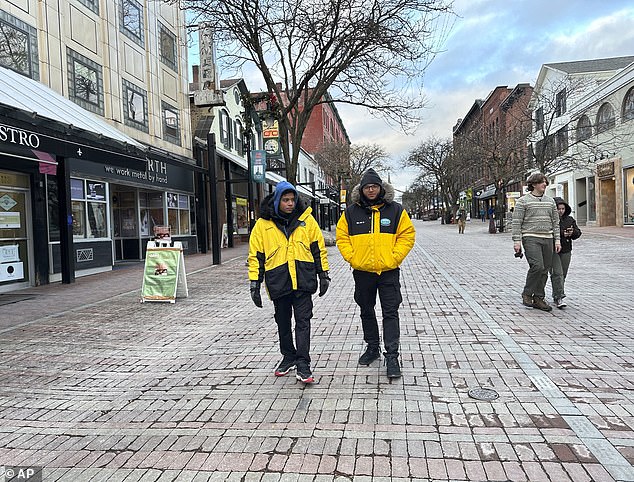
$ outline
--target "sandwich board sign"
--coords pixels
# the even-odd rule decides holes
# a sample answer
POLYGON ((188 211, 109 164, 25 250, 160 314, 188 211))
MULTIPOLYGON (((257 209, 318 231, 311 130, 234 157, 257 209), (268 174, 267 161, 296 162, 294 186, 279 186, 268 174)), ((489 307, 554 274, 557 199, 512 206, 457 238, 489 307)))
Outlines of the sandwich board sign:
POLYGON ((148 241, 146 255, 141 298, 141 302, 152 301, 175 303, 177 297, 188 297, 188 292, 182 243, 162 240, 154 241, 148 241))

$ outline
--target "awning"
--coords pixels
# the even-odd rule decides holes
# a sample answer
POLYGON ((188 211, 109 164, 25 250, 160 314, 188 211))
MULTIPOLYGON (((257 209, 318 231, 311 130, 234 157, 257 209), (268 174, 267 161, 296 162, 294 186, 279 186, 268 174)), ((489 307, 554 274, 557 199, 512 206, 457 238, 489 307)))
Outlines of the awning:
POLYGON ((97 116, 88 111, 44 85, 4 67, 0 67, 0 103, 27 112, 34 117, 38 116, 58 122, 63 125, 81 129, 105 137, 109 138, 145 151, 145 147, 141 143, 112 126, 97 116))
POLYGON ((496 189, 495 186, 494 186, 482 191, 479 195, 475 195, 477 199, 482 200, 490 198, 495 197, 496 193, 496 189))

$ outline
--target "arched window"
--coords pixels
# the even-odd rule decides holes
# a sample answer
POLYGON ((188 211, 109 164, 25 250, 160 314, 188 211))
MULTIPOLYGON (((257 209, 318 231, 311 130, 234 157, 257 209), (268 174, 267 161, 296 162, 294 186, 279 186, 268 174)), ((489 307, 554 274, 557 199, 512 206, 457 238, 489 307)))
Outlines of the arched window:
POLYGON ((597 134, 607 131, 615 126, 615 119, 614 110, 610 103, 605 102, 600 108, 597 115, 597 120, 596 124, 597 128, 597 134))
POLYGON ((632 120, 634 119, 634 87, 630 88, 625 97, 623 104, 623 116, 622 114, 623 121, 632 120))
POLYGON ((591 122, 587 115, 583 115, 579 120, 576 127, 576 133, 577 141, 584 141, 592 136, 592 127, 591 122))

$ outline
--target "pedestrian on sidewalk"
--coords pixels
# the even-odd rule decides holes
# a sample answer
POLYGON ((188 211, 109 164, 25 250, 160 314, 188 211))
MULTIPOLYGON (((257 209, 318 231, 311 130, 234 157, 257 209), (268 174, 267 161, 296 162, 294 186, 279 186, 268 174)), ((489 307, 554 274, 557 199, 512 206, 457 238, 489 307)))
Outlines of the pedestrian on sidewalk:
POLYGON ((554 302, 558 309, 562 309, 568 305, 564 300, 566 296, 564 286, 571 259, 572 251, 572 241, 579 238, 582 234, 574 218, 570 216, 571 208, 562 197, 555 197, 554 200, 557 206, 557 210, 560 217, 559 226, 560 230, 561 250, 553 256, 553 263, 551 271, 551 283, 554 302))
POLYGON ((352 267, 355 284, 354 299, 360 307, 364 340, 368 346, 359 359, 359 364, 368 365, 380 357, 380 344, 378 324, 375 311, 377 291, 381 302, 385 364, 388 378, 397 378, 401 376, 399 357, 400 330, 398 309, 402 301, 400 286, 400 265, 415 243, 415 230, 407 213, 400 204, 394 201, 394 188, 388 183, 384 183, 374 169, 370 168, 363 174, 360 184, 354 187, 350 193, 351 201, 339 220, 336 231, 336 243, 343 257, 352 267))
POLYGON ((275 376, 284 376, 296 367, 296 378, 305 383, 315 382, 311 369, 310 346, 311 321, 313 314, 312 296, 317 290, 319 277, 319 296, 324 296, 329 285, 327 252, 322 232, 312 214, 312 209, 304 204, 293 185, 285 180, 277 184, 275 191, 261 202, 260 215, 250 235, 248 265, 251 297, 256 306, 262 307, 260 287, 263 280, 274 307, 282 360, 275 371, 275 376), (293 340, 293 333, 291 320, 293 311, 295 319, 295 344, 293 340))
POLYGON ((458 230, 459 234, 464 234, 466 224, 466 220, 467 216, 465 210, 461 208, 456 214, 456 217, 458 226, 458 230))
POLYGON ((554 253, 559 253, 561 248, 560 240, 559 217, 555 201, 544 193, 549 181, 543 173, 534 173, 529 176, 527 180, 528 193, 517 200, 513 216, 512 235, 516 255, 522 252, 522 244, 529 267, 522 295, 523 305, 550 312, 552 308, 545 300, 545 286, 552 266, 554 253))

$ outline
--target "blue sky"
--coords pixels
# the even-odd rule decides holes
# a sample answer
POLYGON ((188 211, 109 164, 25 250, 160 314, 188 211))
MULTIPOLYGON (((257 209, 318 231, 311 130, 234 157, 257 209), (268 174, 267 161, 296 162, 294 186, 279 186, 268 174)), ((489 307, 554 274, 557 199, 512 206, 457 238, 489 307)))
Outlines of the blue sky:
MULTIPOLYGON (((387 126, 384 122, 360 115, 358 111, 341 106, 339 110, 353 143, 375 142, 384 146, 396 165, 412 148, 429 136, 451 137, 452 126, 466 114, 476 99, 485 98, 498 85, 514 86, 526 82, 534 85, 542 64, 556 62, 634 55, 634 5, 631 1, 611 0, 582 1, 568 0, 456 0, 453 8, 458 16, 442 52, 435 59, 425 74, 424 90, 428 103, 420 126, 414 134, 408 136, 387 126)), ((412 182, 416 171, 398 170, 391 178, 397 189, 403 189, 412 182)))
MULTIPOLYGON (((484 99, 496 86, 505 85, 512 87, 520 83, 534 84, 542 64, 546 63, 634 55, 634 5, 632 1, 616 0, 454 0, 454 12, 458 15, 441 51, 424 74, 424 89, 427 105, 422 114, 422 121, 415 133, 407 135, 368 115, 363 108, 337 105, 352 143, 376 143, 383 146, 392 158, 395 170, 391 177, 396 188, 403 190, 413 181, 416 171, 399 169, 399 161, 413 148, 430 135, 451 138, 451 129, 458 119, 465 115, 476 99, 484 99)), ((251 85, 250 76, 243 73, 251 90, 255 90, 258 85, 251 85)), ((198 60, 192 57, 190 64, 198 60)))

